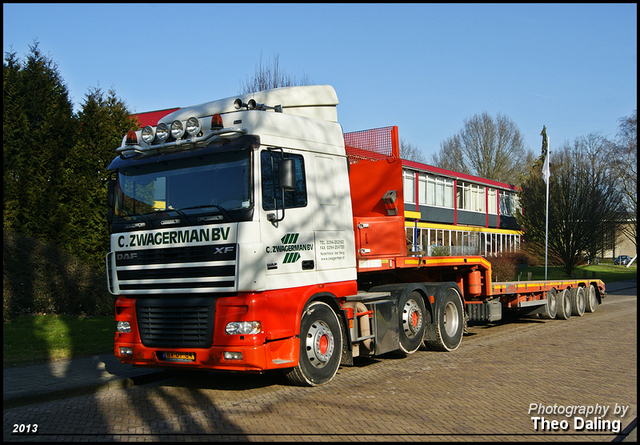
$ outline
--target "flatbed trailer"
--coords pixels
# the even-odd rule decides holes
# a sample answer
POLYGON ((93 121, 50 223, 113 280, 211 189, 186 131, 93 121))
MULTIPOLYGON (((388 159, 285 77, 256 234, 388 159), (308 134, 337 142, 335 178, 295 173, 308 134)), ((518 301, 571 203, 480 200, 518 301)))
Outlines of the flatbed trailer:
POLYGON ((573 313, 577 315, 592 311, 605 295, 605 284, 597 279, 497 282, 491 282, 491 264, 486 258, 478 256, 454 256, 438 257, 426 256, 405 249, 404 216, 403 201, 396 198, 403 195, 402 165, 399 161, 399 144, 397 126, 358 132, 345 135, 346 151, 351 163, 350 178, 356 236, 357 264, 361 287, 365 282, 380 283, 385 281, 406 282, 453 282, 457 284, 471 320, 493 321, 500 317, 502 310, 516 311, 523 314, 540 314, 554 318, 559 312, 561 318, 568 317, 573 313), (558 308, 556 303, 560 297, 564 305, 558 308), (378 182, 370 181, 372 177, 380 178, 378 182), (573 300, 573 308, 568 307, 573 300))

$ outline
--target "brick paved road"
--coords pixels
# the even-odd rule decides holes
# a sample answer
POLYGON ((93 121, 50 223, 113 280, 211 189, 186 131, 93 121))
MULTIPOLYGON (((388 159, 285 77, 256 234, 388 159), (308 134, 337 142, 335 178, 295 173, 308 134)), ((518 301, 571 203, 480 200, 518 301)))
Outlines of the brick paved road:
MULTIPOLYGON (((577 432, 570 417, 567 431, 536 433, 528 410, 531 403, 549 406, 597 405, 610 408, 605 420, 620 418, 612 413, 616 406, 630 407, 621 421, 622 430, 637 417, 637 296, 610 295, 595 313, 565 321, 532 319, 491 327, 472 327, 458 350, 451 353, 420 351, 406 358, 391 357, 360 361, 356 367, 342 368, 332 382, 317 388, 290 387, 279 374, 255 375, 199 373, 150 385, 106 391, 92 395, 3 410, 3 441, 265 441, 269 442, 360 441, 612 441, 617 435, 610 432, 577 432), (10 435, 13 424, 39 424, 36 435, 10 435)), ((543 415, 548 420, 567 420, 566 415, 543 415)))

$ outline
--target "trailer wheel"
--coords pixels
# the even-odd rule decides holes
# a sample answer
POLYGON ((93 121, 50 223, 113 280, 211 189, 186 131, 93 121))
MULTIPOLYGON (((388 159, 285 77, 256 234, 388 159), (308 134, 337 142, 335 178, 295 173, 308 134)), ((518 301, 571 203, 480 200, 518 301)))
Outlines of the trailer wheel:
POLYGON ((557 293, 555 288, 552 288, 550 291, 546 292, 546 298, 547 302, 545 312, 540 315, 543 318, 548 319, 552 319, 556 318, 558 309, 557 303, 558 299, 557 293))
POLYGON ((300 353, 298 366, 286 371, 286 376, 291 383, 301 386, 315 386, 323 384, 329 381, 335 376, 340 364, 342 349, 342 330, 337 316, 330 306, 323 302, 314 302, 307 308, 303 314, 300 327, 300 353))
POLYGON ((557 318, 560 319, 566 320, 570 318, 572 310, 572 304, 570 296, 570 292, 568 288, 559 293, 558 297, 558 301, 557 308, 558 306, 557 318))
POLYGON ((423 340, 425 328, 425 322, 424 318, 426 313, 424 301, 422 296, 418 291, 414 291, 406 295, 401 296, 399 304, 400 311, 400 319, 401 325, 399 342, 401 350, 407 354, 411 354, 418 350, 423 340))
POLYGON ((446 285, 437 292, 438 296, 436 313, 435 328, 436 339, 433 341, 428 341, 427 345, 433 350, 448 351, 452 351, 458 348, 462 340, 464 328, 464 311, 461 297, 457 290, 451 285, 446 285))
POLYGON ((584 288, 579 286, 579 287, 571 290, 571 299, 572 315, 577 316, 583 316, 585 312, 585 293, 584 288))
POLYGON ((591 313, 595 311, 598 304, 597 293, 595 285, 591 284, 588 289, 585 293, 586 294, 585 299, 585 311, 591 313))

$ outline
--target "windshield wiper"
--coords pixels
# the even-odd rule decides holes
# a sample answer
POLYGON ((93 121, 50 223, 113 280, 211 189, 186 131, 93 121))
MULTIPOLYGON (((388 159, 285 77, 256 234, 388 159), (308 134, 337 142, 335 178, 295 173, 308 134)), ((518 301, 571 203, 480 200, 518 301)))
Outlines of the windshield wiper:
POLYGON ((144 225, 152 226, 151 221, 149 218, 147 214, 137 213, 131 213, 123 216, 123 218, 134 217, 140 217, 146 222, 142 223, 138 223, 131 221, 129 221, 125 220, 125 228, 129 228, 144 227, 144 225), (140 224, 144 224, 141 227, 140 224))
POLYGON ((214 204, 208 204, 204 205, 182 208, 179 210, 189 210, 207 208, 215 208, 229 220, 231 221, 232 219, 226 209, 225 209, 221 206, 214 204))

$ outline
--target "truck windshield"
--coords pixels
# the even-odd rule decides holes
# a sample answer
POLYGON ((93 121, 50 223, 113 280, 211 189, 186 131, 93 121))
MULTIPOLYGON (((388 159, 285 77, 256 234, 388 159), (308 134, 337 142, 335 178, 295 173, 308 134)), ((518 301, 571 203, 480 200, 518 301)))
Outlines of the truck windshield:
POLYGON ((172 212, 186 219, 185 223, 189 223, 192 215, 223 215, 220 219, 245 220, 250 217, 253 206, 251 180, 251 150, 240 150, 231 152, 214 153, 177 159, 123 167, 118 170, 114 222, 155 220, 159 217, 165 218, 172 212))

